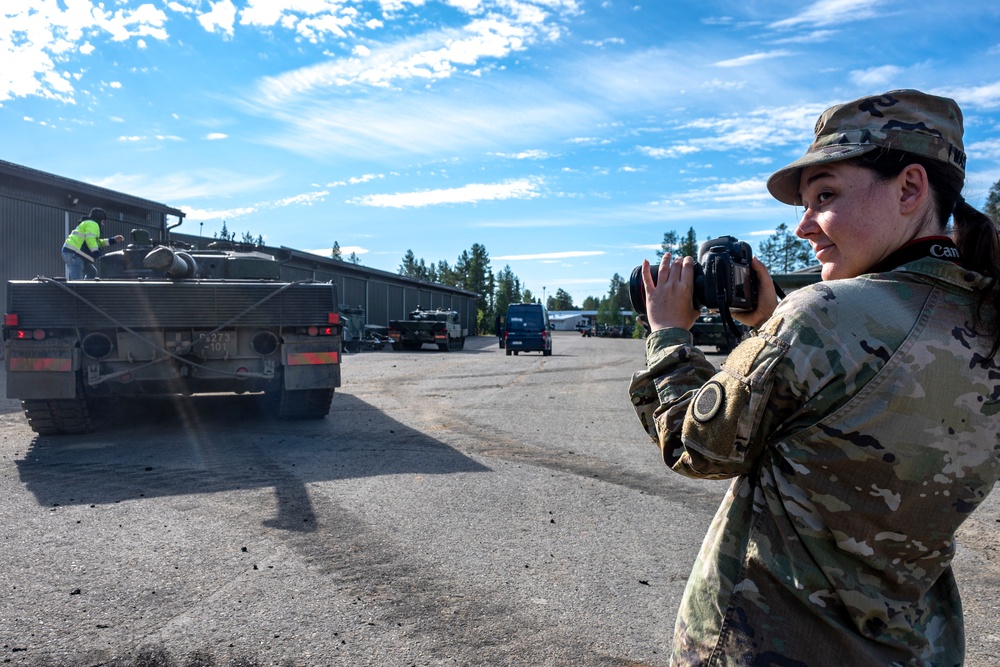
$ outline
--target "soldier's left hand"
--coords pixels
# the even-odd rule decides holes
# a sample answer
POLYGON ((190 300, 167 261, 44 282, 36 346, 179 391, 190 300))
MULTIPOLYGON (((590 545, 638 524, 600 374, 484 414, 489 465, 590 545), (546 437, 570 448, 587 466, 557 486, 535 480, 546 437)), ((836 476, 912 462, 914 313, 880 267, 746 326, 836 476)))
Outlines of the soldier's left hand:
POLYGON ((648 262, 644 261, 642 275, 645 290, 648 321, 652 331, 673 327, 691 329, 700 313, 693 305, 694 273, 694 259, 690 257, 672 259, 671 254, 667 253, 662 258, 658 271, 657 283, 653 284, 648 262))

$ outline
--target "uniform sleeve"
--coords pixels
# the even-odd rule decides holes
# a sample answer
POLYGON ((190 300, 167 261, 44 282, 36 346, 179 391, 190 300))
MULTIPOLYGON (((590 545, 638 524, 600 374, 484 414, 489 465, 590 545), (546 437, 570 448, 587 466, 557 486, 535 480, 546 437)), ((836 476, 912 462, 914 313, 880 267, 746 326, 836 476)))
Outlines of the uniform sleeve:
POLYGON ((699 351, 673 329, 654 333, 647 340, 647 369, 634 374, 630 389, 631 401, 646 432, 660 448, 665 463, 675 471, 689 477, 719 479, 737 476, 752 468, 769 438, 782 424, 782 420, 796 411, 804 399, 800 391, 781 388, 785 383, 780 369, 790 346, 777 335, 784 320, 777 314, 734 350, 718 373, 699 351))

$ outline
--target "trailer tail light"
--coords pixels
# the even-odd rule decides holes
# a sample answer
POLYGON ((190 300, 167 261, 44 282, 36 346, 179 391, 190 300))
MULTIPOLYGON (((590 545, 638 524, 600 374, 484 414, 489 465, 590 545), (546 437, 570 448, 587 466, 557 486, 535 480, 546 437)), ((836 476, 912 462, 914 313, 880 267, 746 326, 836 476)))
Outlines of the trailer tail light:
POLYGON ((4 326, 16 327, 19 323, 19 319, 17 313, 5 313, 4 318, 4 326))
POLYGON ((334 328, 330 326, 319 327, 315 326, 309 326, 306 333, 310 336, 330 336, 334 334, 334 328))
POLYGON ((329 351, 325 352, 291 352, 287 354, 286 364, 290 366, 313 365, 329 365, 339 363, 339 356, 337 352, 329 351))
POLYGON ((46 339, 46 331, 42 329, 31 330, 23 329, 16 329, 11 332, 8 338, 15 340, 36 340, 40 341, 46 339))
POLYGON ((328 315, 328 324, 333 325, 340 325, 340 318, 339 313, 335 312, 329 312, 328 315))
POLYGON ((9 361, 9 370, 16 372, 67 372, 72 371, 72 360, 68 358, 33 358, 11 357, 9 361))

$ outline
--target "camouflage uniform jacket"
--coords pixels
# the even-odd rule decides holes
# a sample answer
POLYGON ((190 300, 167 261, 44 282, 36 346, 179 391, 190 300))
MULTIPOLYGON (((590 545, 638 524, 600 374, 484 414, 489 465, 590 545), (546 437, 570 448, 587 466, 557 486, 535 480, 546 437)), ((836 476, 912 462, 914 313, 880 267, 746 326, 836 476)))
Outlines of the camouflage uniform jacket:
POLYGON ((675 626, 674 665, 886 665, 958 666, 964 659, 962 607, 951 569, 957 527, 989 494, 1000 473, 1000 365, 985 358, 992 341, 975 333, 969 319, 975 291, 991 281, 950 262, 926 258, 890 272, 816 284, 790 294, 765 324, 735 349, 717 374, 683 329, 656 331, 647 338, 647 369, 634 374, 629 393, 640 420, 673 471, 694 478, 735 478, 711 525, 687 585, 675 626))

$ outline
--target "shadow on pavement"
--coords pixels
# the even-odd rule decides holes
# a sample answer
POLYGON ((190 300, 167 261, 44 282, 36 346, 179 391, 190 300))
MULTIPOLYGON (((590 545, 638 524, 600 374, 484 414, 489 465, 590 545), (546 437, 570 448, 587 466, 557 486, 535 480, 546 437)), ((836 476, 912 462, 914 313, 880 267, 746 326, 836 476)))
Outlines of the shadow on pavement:
POLYGON ((262 523, 271 527, 307 533, 315 529, 315 516, 306 483, 385 475, 410 474, 440 475, 490 470, 447 445, 386 416, 383 412, 354 396, 337 393, 330 414, 325 420, 285 422, 267 417, 256 396, 204 396, 130 400, 108 409, 98 430, 90 434, 34 438, 23 459, 15 461, 20 479, 42 506, 113 503, 141 498, 203 494, 240 489, 274 487, 279 515, 262 523))

